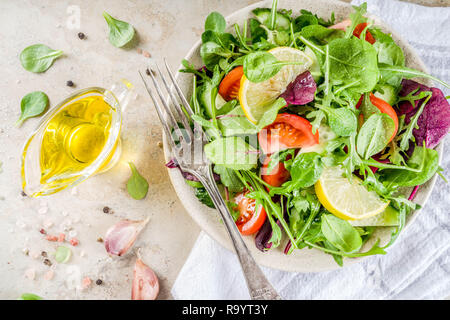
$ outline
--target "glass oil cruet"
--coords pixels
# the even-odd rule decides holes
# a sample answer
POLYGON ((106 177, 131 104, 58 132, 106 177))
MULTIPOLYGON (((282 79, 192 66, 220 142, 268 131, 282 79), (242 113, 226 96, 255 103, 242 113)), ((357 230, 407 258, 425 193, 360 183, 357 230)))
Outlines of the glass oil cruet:
POLYGON ((98 87, 91 87, 77 91, 47 112, 35 131, 31 134, 23 148, 21 172, 23 190, 28 196, 35 197, 53 194, 66 188, 75 186, 91 176, 111 169, 119 160, 121 153, 121 141, 120 137, 123 113, 134 93, 133 85, 123 80, 114 84, 110 90, 98 87))

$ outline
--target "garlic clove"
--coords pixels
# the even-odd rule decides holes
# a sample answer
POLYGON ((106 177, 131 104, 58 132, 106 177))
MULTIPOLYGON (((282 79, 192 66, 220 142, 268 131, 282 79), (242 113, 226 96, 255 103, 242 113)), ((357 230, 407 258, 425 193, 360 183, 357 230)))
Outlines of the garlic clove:
POLYGON ((104 238, 104 242, 106 251, 110 254, 120 256, 126 253, 128 250, 134 243, 137 237, 142 230, 148 222, 150 218, 143 220, 135 221, 126 219, 120 221, 108 229, 104 238))
POLYGON ((151 268, 146 265, 141 259, 138 252, 138 257, 135 264, 134 269, 134 276, 132 284, 132 289, 131 300, 154 300, 157 298, 159 291, 159 281, 156 275, 151 268))

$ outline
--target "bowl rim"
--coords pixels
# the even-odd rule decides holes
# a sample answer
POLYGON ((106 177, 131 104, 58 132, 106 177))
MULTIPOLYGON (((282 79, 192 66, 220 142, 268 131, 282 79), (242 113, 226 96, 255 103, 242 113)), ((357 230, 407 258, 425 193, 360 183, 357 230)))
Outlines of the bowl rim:
MULTIPOLYGON (((204 224, 199 218, 199 216, 192 213, 190 208, 182 201, 184 194, 177 188, 180 178, 184 179, 179 171, 166 168, 170 179, 178 198, 187 212, 200 228, 204 232, 223 247, 228 250, 234 252, 230 239, 225 239, 214 232, 212 227, 204 224)), ((331 263, 326 267, 312 268, 296 268, 289 265, 275 265, 270 263, 270 259, 264 258, 264 255, 269 255, 270 251, 262 254, 253 255, 257 263, 266 267, 278 270, 293 272, 324 272, 346 267, 363 261, 371 256, 366 256, 355 258, 345 258, 343 267, 339 267, 331 258, 331 263)), ((395 31, 391 30, 389 25, 377 16, 368 13, 366 16, 372 18, 383 27, 387 28, 396 42, 400 42, 402 49, 410 54, 416 61, 416 68, 428 73, 427 68, 413 47, 405 39, 398 35, 395 31)), ((434 188, 437 177, 437 173, 426 183, 427 189, 420 188, 416 195, 420 193, 424 196, 420 204, 421 208, 413 211, 409 214, 402 232, 413 223, 427 202, 434 188)), ((227 28, 229 28, 229 21, 235 17, 245 13, 249 13, 252 9, 262 7, 267 7, 271 0, 263 0, 242 8, 225 17, 227 24, 227 28)), ((171 159, 171 153, 167 138, 163 130, 162 135, 164 157, 166 162, 171 159)), ((201 45, 202 42, 199 38, 183 58, 189 61, 201 45)), ((347 9, 351 9, 351 4, 335 0, 321 0, 321 2, 327 2, 347 9)), ((443 143, 441 142, 435 148, 439 155, 439 164, 441 164, 443 155, 443 143)), ((184 67, 180 64, 176 73, 175 78, 178 80, 181 75, 179 70, 184 67)), ((425 79, 423 83, 427 85, 432 85, 431 80, 425 79)), ((252 253, 258 252, 256 248, 249 248, 252 253)), ((390 249, 399 242, 399 239, 390 246, 390 249)), ((325 255, 325 253, 313 248, 321 254, 325 255)), ((203 205, 205 211, 210 208, 203 205)), ((301 2, 297 3, 300 9, 301 2)))

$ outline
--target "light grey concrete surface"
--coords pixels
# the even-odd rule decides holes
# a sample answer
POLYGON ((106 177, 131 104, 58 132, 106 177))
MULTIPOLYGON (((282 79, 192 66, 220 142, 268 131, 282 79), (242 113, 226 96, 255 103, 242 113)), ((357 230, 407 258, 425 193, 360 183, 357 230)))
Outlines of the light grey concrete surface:
MULTIPOLYGON (((154 57, 166 57, 173 68, 177 67, 181 58, 201 35, 205 18, 210 11, 219 11, 225 16, 257 0, 209 0, 127 1, 123 0, 97 1, 80 0, 64 1, 16 1, 0 0, 0 68, 2 78, 0 82, 0 160, 3 164, 0 178, 0 299, 14 299, 24 292, 32 292, 49 299, 130 299, 135 254, 133 250, 123 257, 108 257, 103 244, 97 241, 111 225, 123 218, 142 219, 149 216, 151 220, 136 242, 135 248, 140 248, 143 259, 159 276, 161 287, 159 299, 170 299, 170 288, 198 235, 199 227, 193 222, 176 197, 165 168, 162 149, 157 145, 161 138, 161 131, 158 120, 138 77, 137 70, 143 70, 151 60, 138 52, 137 48, 147 51, 154 57), (39 123, 39 118, 29 119, 18 129, 14 124, 20 113, 20 99, 29 92, 39 90, 47 92, 52 107, 75 90, 91 86, 109 87, 113 82, 124 77, 136 85, 138 97, 128 105, 123 128, 123 153, 119 164, 108 172, 91 178, 74 189, 39 199, 33 199, 21 196, 20 163, 22 144, 39 123), (22 49, 34 43, 41 43, 66 52, 49 70, 41 74, 30 73, 21 67, 18 57, 22 49), (107 26, 102 16, 103 11, 132 24, 139 35, 139 44, 133 49, 119 49, 109 44, 107 26), (72 248, 73 256, 67 264, 57 264, 52 255, 58 244, 47 241, 39 231, 42 227, 53 235, 63 232, 69 237, 77 237, 81 244, 72 248), (136 201, 127 194, 125 184, 130 174, 126 161, 133 161, 150 183, 149 193, 144 200, 136 201), (93 280, 102 279, 104 283, 83 289, 80 284, 85 276, 93 280), (42 251, 48 252, 51 268, 43 263, 42 251), (104 214, 103 206, 111 207, 113 214, 104 214), (77 36, 78 31, 85 33, 87 38, 81 41, 77 36), (75 84, 74 89, 65 85, 71 79, 75 84), (78 11, 80 20, 78 27, 75 19, 78 11)), ((448 0, 413 1, 431 5, 449 5, 448 0)))

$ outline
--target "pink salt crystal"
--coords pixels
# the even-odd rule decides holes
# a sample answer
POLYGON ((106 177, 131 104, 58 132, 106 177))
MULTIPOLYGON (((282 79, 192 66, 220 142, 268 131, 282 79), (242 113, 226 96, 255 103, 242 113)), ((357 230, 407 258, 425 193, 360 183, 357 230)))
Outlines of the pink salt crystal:
POLYGON ((65 238, 65 234, 64 233, 60 233, 58 237, 58 242, 64 242, 65 238))
POLYGON ((51 280, 53 278, 54 274, 55 273, 51 270, 47 272, 44 274, 44 279, 47 280, 51 280))
POLYGON ((138 54, 142 54, 142 49, 141 48, 137 48, 137 52, 138 54))
POLYGON ((70 241, 71 245, 73 246, 77 246, 79 244, 79 240, 76 238, 72 238, 70 241))
POLYGON ((25 277, 31 280, 34 280, 35 278, 35 270, 32 268, 30 268, 26 270, 25 273, 25 277))
POLYGON ((85 277, 84 279, 83 277, 82 284, 82 288, 85 289, 89 287, 91 285, 92 281, 89 277, 85 277))
POLYGON ((151 57, 151 54, 147 51, 143 50, 142 53, 144 57, 149 58, 151 57))
POLYGON ((58 237, 56 236, 47 235, 46 238, 46 240, 51 241, 58 241, 58 237))

